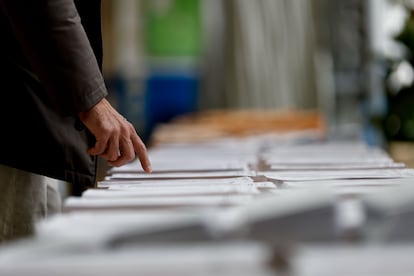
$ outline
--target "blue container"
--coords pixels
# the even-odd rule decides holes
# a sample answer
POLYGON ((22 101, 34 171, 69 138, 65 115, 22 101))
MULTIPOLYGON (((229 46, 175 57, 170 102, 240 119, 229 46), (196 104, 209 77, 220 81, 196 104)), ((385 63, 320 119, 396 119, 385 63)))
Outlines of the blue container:
POLYGON ((197 104, 199 84, 199 79, 196 74, 182 73, 173 73, 164 72, 160 73, 151 73, 148 77, 146 81, 145 106, 147 136, 150 136, 155 126, 160 123, 165 123, 177 116, 193 112, 197 110, 197 104))

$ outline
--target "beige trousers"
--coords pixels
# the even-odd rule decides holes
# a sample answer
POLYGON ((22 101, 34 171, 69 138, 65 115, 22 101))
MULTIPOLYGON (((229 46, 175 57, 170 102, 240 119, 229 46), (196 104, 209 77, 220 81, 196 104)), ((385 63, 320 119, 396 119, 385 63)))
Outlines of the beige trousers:
POLYGON ((61 208, 61 199, 58 187, 59 183, 58 180, 9 167, 0 165, 0 243, 33 236, 35 229, 35 224, 39 221, 60 212, 61 208))

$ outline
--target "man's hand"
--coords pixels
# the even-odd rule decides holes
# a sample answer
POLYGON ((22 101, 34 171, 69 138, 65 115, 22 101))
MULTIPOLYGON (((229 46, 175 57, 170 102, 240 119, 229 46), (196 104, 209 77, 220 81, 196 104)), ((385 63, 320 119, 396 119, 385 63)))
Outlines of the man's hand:
POLYGON ((133 160, 137 154, 138 157, 145 172, 151 172, 151 167, 146 148, 143 142, 137 134, 135 129, 131 123, 126 120, 123 116, 116 111, 106 99, 102 99, 101 101, 89 110, 79 114, 80 119, 96 138, 96 144, 91 148, 87 150, 90 155, 99 155, 105 159, 113 166, 121 166, 133 160))

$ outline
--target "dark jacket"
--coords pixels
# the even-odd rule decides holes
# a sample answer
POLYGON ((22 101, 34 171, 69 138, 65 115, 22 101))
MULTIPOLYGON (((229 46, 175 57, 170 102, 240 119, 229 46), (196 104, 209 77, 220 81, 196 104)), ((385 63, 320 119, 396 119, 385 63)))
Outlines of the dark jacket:
POLYGON ((77 117, 80 111, 86 111, 107 95, 107 93, 101 71, 102 51, 100 20, 100 0, 81 0, 77 1, 69 0, 0 0, 0 129, 0 163, 6 165, 31 172, 67 181, 79 187, 93 185, 96 179, 96 157, 90 156, 85 152, 94 142, 93 137, 82 125, 77 117))

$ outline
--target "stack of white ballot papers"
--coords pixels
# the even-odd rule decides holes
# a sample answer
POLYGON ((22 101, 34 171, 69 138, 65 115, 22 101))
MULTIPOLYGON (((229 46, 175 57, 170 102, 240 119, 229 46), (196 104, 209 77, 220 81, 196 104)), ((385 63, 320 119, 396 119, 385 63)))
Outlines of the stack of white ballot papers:
POLYGON ((295 145, 290 145, 286 146, 276 145, 269 147, 265 151, 261 153, 261 157, 272 169, 277 170, 280 168, 295 169, 299 170, 306 169, 353 169, 357 168, 366 169, 375 168, 373 169, 388 168, 405 167, 404 164, 394 162, 390 156, 383 150, 377 147, 372 147, 360 142, 328 142, 324 143, 318 143, 295 145))
POLYGON ((260 158, 266 165, 264 169, 257 171, 257 175, 263 176, 268 180, 287 188, 299 187, 304 188, 310 188, 315 185, 352 186, 379 186, 392 183, 395 178, 397 183, 400 179, 414 179, 414 170, 410 168, 406 168, 405 164, 396 162, 382 149, 375 147, 371 147, 360 142, 328 142, 326 143, 319 143, 298 145, 281 147, 277 146, 271 147, 261 154, 260 158))
POLYGON ((133 180, 129 179, 117 180, 106 180, 99 182, 97 189, 89 189, 84 192, 81 197, 70 197, 66 199, 64 209, 67 211, 99 209, 131 209, 165 208, 184 207, 209 207, 220 206, 224 207, 242 205, 252 200, 264 190, 275 189, 275 184, 268 182, 256 182, 248 177, 225 177, 227 178, 207 179, 172 179, 156 180, 152 179, 144 180, 133 180))
POLYGON ((81 197, 70 197, 65 200, 64 212, 119 210, 133 210, 137 211, 154 210, 167 210, 179 208, 230 208, 249 205, 258 201, 265 196, 273 195, 274 200, 281 200, 287 196, 286 190, 309 189, 315 191, 325 188, 332 190, 331 196, 336 200, 338 195, 364 195, 377 190, 398 185, 404 185, 414 179, 414 170, 396 162, 382 149, 369 146, 359 141, 340 142, 272 143, 266 140, 266 145, 252 143, 240 142, 234 141, 232 145, 227 141, 221 142, 183 145, 165 145, 151 149, 149 155, 155 171, 149 175, 140 171, 138 161, 116 168, 111 168, 104 180, 98 182, 97 188, 86 190, 81 197))
POLYGON ((141 171, 139 162, 136 160, 124 166, 111 168, 104 179, 98 183, 97 189, 89 189, 83 193, 81 197, 70 197, 65 200, 64 211, 123 209, 163 209, 189 207, 197 208, 216 207, 231 207, 246 204, 265 190, 275 189, 276 185, 268 181, 257 181, 255 171, 249 168, 257 162, 259 148, 257 144, 251 143, 247 146, 236 146, 226 141, 222 143, 211 143, 180 145, 163 145, 149 150, 149 155, 154 172, 148 174, 141 171))
POLYGON ((270 179, 283 182, 290 181, 303 181, 324 180, 347 179, 386 179, 391 178, 395 179, 402 178, 414 178, 414 169, 406 168, 399 169, 365 169, 343 170, 318 170, 316 171, 312 170, 290 171, 282 171, 272 172, 264 171, 259 173, 270 179))
POLYGON ((42 243, 24 242, 4 252, 0 252, 0 275, 15 276, 29 275, 34 276, 50 276, 54 275, 65 276, 111 276, 115 275, 130 276, 159 276, 163 275, 176 276, 207 276, 212 275, 235 276, 268 276, 275 275, 269 263, 272 256, 270 248, 263 244, 247 242, 196 243, 149 244, 116 250, 108 250, 102 249, 92 252, 77 250, 73 247, 65 251, 60 247, 42 243))
MULTIPOLYGON (((64 199, 63 212, 37 224, 35 238, 0 250, 0 275, 96 275, 85 273, 99 271, 99 275, 268 275, 270 258, 279 265, 291 268, 294 273, 289 275, 340 275, 324 272, 324 253, 340 266, 357 261, 345 250, 340 249, 342 244, 382 244, 386 241, 414 241, 414 198, 414 170, 394 161, 384 150, 356 141, 319 141, 245 140, 241 139, 187 144, 165 144, 150 149, 149 154, 154 173, 143 173, 138 160, 120 167, 111 168, 97 186, 86 190, 79 197, 71 196, 64 199), (316 248, 315 259, 307 248, 316 248), (344 263, 335 259, 334 254, 344 259, 344 263), (320 246, 334 244, 338 249, 320 246), (300 251, 302 243, 310 246, 300 251), (290 254, 298 247, 298 255, 290 254), (307 265, 315 265, 314 269, 308 269, 307 265)), ((372 260, 355 248, 359 252, 354 255, 372 260)), ((401 256, 396 246, 395 256, 401 256)))
POLYGON ((369 244, 367 245, 310 245, 301 247, 292 254, 291 263, 292 270, 290 275, 295 276, 357 276, 405 276, 412 275, 414 270, 414 262, 411 260, 414 253, 414 244, 396 244, 392 245, 380 244, 377 245, 369 244))
MULTIPOLYGON (((154 173, 161 173, 200 172, 211 172, 234 171, 242 172, 247 169, 249 164, 255 163, 257 158, 257 146, 248 146, 242 145, 237 149, 227 143, 221 144, 216 143, 197 145, 168 145, 160 146, 149 151, 149 155, 154 173)), ((111 168, 108 172, 109 175, 120 173, 138 173, 140 166, 138 160, 124 166, 111 168)))

